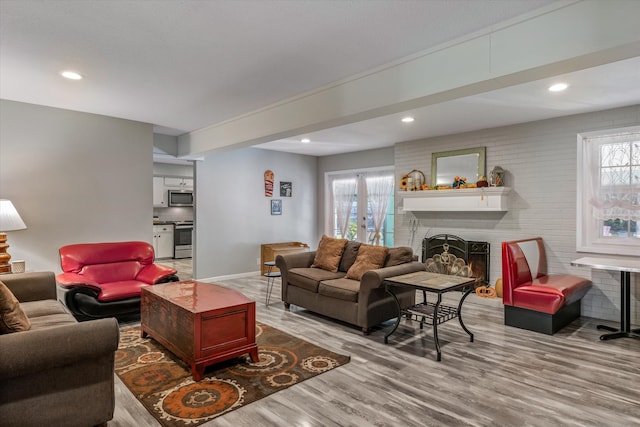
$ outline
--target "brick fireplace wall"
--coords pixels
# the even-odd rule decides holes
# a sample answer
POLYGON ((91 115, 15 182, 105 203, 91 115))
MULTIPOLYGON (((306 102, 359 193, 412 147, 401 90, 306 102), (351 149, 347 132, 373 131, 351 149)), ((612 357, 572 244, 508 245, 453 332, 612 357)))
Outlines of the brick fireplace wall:
MULTIPOLYGON (((490 277, 493 284, 501 275, 501 241, 540 236, 544 239, 547 252, 549 272, 575 274, 593 279, 594 286, 583 300, 582 315, 589 317, 618 321, 620 308, 619 273, 570 266, 570 261, 589 254, 576 253, 576 217, 577 133, 612 128, 640 125, 640 105, 628 107, 509 126, 395 144, 394 153, 396 179, 416 168, 429 177, 431 173, 431 153, 484 146, 486 150, 486 167, 488 172, 498 164, 506 170, 506 185, 513 188, 508 196, 510 208, 507 212, 435 212, 403 213, 396 210, 395 223, 395 245, 407 245, 412 241, 415 253, 421 253, 421 239, 438 234, 455 234, 467 240, 486 241, 491 244, 490 277), (418 227, 412 240, 411 218, 418 220, 418 227)), ((632 275, 632 323, 640 325, 640 275, 632 275)), ((396 193, 396 208, 401 200, 401 195, 396 193)))

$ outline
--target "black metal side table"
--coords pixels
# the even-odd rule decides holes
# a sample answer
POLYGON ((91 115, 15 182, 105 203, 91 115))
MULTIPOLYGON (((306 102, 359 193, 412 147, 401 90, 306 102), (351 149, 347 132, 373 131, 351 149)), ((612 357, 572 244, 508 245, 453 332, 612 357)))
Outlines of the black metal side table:
POLYGON ((462 328, 470 336, 470 343, 474 340, 473 333, 470 332, 462 321, 461 308, 464 301, 476 286, 469 286, 475 284, 476 278, 456 276, 421 271, 398 276, 390 277, 385 280, 385 291, 393 296, 397 306, 398 314, 395 324, 385 336, 384 341, 387 345, 389 336, 395 332, 403 315, 413 320, 419 321, 421 330, 426 322, 432 323, 434 342, 437 352, 437 361, 441 361, 441 351, 438 336, 437 326, 457 317, 462 328), (424 301, 406 309, 402 309, 398 300, 393 291, 393 286, 408 286, 422 291, 424 301), (461 290, 468 285, 469 287, 460 299, 457 307, 441 304, 443 294, 454 290, 461 290), (427 302, 426 292, 437 293, 437 302, 433 303, 427 302))
POLYGON ((281 271, 272 271, 275 266, 275 261, 268 261, 263 263, 268 267, 268 271, 264 275, 267 279, 267 287, 265 301, 265 305, 268 306, 269 304, 273 286, 275 278, 281 277, 281 271))

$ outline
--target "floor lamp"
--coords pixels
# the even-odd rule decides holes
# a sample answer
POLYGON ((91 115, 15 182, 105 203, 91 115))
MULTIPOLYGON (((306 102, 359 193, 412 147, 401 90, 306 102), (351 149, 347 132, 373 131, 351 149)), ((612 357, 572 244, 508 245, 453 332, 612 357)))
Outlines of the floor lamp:
POLYGON ((5 232, 10 231, 22 230, 27 228, 19 214, 10 200, 0 199, 0 273, 8 273, 12 271, 9 262, 12 256, 6 252, 9 246, 6 242, 7 240, 7 236, 5 232))

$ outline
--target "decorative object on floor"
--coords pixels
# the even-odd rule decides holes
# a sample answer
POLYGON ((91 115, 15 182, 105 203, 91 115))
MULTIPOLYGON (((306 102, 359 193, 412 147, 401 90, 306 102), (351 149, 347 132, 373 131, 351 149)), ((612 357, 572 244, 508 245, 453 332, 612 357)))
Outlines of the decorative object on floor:
POLYGON ((496 296, 496 292, 493 288, 485 286, 478 286, 475 290, 476 295, 477 295, 484 298, 495 298, 496 296))
POLYGON ((500 298, 502 298, 503 294, 503 287, 502 278, 498 278, 495 283, 496 296, 500 298))
POLYGON ((271 215, 281 215, 282 213, 282 200, 278 199, 274 200, 271 200, 271 215))
POLYGON ((6 252, 9 247, 10 246, 6 243, 7 239, 6 231, 14 231, 26 229, 27 227, 14 206, 10 200, 0 199, 0 273, 7 273, 11 272, 11 265, 8 263, 12 256, 6 252))
POLYGON ((292 182, 282 182, 281 180, 280 185, 280 196, 283 197, 292 197, 292 182))
POLYGON ((257 323, 256 332, 260 359, 259 363, 251 363, 247 356, 227 361, 208 368, 203 379, 197 383, 193 381, 188 366, 152 339, 140 337, 140 329, 136 327, 121 330, 119 349, 116 353, 116 373, 135 396, 163 426, 196 426, 231 411, 349 362, 349 356, 340 355, 319 347, 265 324, 257 323))
POLYGON ((274 172, 270 170, 266 170, 264 173, 265 197, 272 197, 273 193, 274 179, 274 172))

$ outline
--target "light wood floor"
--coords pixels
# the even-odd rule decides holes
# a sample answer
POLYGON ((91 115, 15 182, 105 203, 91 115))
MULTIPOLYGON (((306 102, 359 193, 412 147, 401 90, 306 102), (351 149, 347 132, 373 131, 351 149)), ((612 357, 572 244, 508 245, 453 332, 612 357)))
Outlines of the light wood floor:
MULTIPOLYGON (((223 281, 219 283, 237 289, 256 301, 258 320, 336 352, 352 356, 350 363, 213 420, 204 426, 359 426, 640 426, 640 339, 620 339, 606 342, 600 341, 595 319, 582 318, 553 336, 549 336, 504 326, 501 301, 469 296, 463 308, 465 323, 476 337, 472 344, 456 320, 441 325, 438 331, 442 348, 442 362, 436 362, 430 327, 420 331, 416 323, 403 322, 387 346, 383 342, 385 328, 374 329, 370 336, 363 336, 358 328, 333 321, 296 307, 289 312, 284 311, 277 279, 270 307, 264 305, 266 281, 261 277, 223 281)), ((159 426, 155 420, 116 377, 116 412, 109 426, 159 426)), ((449 296, 456 301, 460 294, 453 293, 449 296)))

